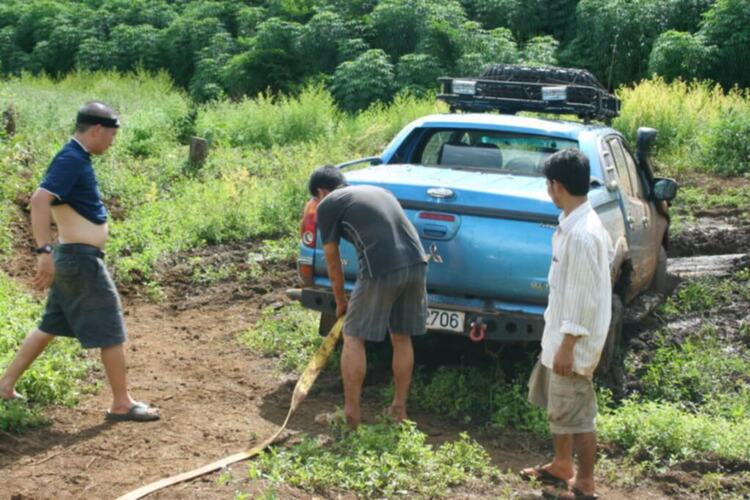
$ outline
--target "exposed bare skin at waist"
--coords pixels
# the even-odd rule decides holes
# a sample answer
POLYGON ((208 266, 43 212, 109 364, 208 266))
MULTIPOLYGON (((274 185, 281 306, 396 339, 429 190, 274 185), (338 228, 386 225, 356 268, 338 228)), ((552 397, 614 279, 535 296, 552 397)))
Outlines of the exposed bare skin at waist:
POLYGON ((102 249, 106 242, 108 234, 108 226, 106 223, 98 225, 91 222, 80 215, 73 208, 67 205, 60 205, 52 206, 52 216, 57 226, 59 241, 62 243, 75 243, 92 245, 102 249))

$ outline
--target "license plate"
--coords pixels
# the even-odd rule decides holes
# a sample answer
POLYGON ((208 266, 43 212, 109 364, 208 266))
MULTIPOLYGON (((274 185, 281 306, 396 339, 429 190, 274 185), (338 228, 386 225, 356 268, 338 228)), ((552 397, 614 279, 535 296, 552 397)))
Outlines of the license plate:
POLYGON ((463 333, 465 320, 465 313, 463 312, 429 308, 428 311, 428 315, 426 325, 427 329, 432 330, 439 330, 463 333))

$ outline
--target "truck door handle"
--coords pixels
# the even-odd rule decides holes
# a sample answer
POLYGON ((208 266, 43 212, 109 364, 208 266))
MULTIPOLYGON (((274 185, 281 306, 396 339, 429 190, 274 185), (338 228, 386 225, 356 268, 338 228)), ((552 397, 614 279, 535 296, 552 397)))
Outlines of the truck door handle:
POLYGON ((627 215, 629 216, 626 218, 628 224, 631 229, 633 229, 635 224, 635 220, 631 215, 627 215))
POLYGON ((644 216, 642 219, 642 223, 644 227, 648 227, 649 225, 649 218, 644 216))

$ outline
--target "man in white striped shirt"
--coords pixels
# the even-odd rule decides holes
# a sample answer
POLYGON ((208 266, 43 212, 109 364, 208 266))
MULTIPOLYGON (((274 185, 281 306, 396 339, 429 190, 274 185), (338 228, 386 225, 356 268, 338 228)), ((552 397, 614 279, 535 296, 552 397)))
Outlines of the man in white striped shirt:
POLYGON ((550 197, 563 212, 552 242, 553 254, 548 279, 550 292, 545 317, 545 327, 542 340, 542 352, 529 380, 529 401, 546 409, 556 455, 551 463, 541 467, 523 469, 522 476, 562 487, 566 490, 555 495, 559 498, 595 498, 594 467, 596 452, 595 424, 597 411, 596 396, 592 381, 606 338, 611 317, 611 289, 610 267, 613 251, 609 236, 587 198, 590 180, 589 160, 576 149, 567 149, 550 156, 544 167, 550 197), (573 454, 574 444, 578 455, 578 472, 574 469, 573 454))

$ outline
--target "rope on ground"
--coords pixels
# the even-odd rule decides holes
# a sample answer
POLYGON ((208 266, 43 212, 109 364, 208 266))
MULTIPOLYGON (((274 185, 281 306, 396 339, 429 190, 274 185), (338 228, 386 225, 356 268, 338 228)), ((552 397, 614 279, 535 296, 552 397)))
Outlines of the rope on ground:
POLYGON ((223 468, 231 464, 248 459, 259 454, 276 440, 286 427, 292 415, 304 400, 313 384, 326 364, 336 344, 341 336, 343 321, 343 316, 333 326, 321 345, 315 353, 297 382, 293 393, 289 410, 282 426, 271 436, 258 445, 249 450, 230 455, 219 460, 196 469, 154 482, 121 496, 117 500, 138 500, 150 494, 173 485, 196 478, 223 468))

